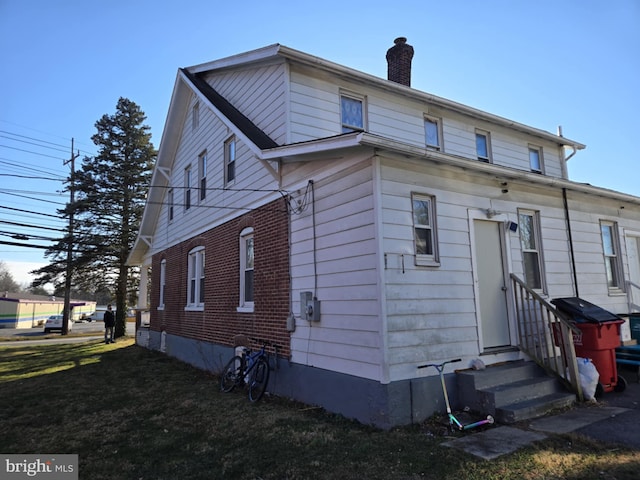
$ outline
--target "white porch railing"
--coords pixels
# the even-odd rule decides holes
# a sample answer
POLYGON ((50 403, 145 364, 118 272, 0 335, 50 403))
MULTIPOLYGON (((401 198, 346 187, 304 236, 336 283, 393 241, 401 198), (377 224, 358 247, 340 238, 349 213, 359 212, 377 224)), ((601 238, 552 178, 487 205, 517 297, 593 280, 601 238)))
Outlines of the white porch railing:
POLYGON ((546 370, 564 381, 576 394, 580 402, 583 400, 573 339, 573 334, 580 334, 580 330, 561 313, 534 291, 528 288, 525 283, 512 273, 511 275, 517 319, 520 349, 546 370))
POLYGON ((627 299, 628 303, 629 313, 640 312, 640 285, 630 281, 626 281, 627 290, 627 299))

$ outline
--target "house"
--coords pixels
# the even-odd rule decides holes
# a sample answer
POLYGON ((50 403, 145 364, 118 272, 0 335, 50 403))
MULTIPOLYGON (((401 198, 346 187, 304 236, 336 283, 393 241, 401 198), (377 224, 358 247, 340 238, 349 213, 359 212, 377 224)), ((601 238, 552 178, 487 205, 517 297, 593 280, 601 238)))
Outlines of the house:
POLYGON ((413 48, 401 37, 387 53, 389 79, 379 78, 278 44, 187 68, 179 69, 140 230, 128 264, 143 266, 139 308, 148 308, 148 346, 202 368, 219 372, 233 352, 233 335, 241 333, 279 343, 279 361, 268 386, 272 392, 384 427, 409 423, 435 412, 434 398, 442 396, 435 372, 417 371, 416 365, 461 357, 464 369, 479 357, 486 366, 528 357, 520 347, 512 275, 522 280, 531 291, 546 299, 579 296, 618 314, 636 310, 640 301, 640 197, 568 180, 567 161, 586 147, 582 143, 411 88, 410 75, 413 48), (433 386, 433 396, 413 394, 420 382, 433 386))
MULTIPOLYGON (((49 316, 63 313, 65 299, 48 296, 25 293, 15 293, 5 292, 0 297, 0 328, 26 328, 39 327, 43 325, 49 316)), ((92 314, 96 306, 95 302, 76 300, 71 300, 71 321, 77 321, 92 314)))

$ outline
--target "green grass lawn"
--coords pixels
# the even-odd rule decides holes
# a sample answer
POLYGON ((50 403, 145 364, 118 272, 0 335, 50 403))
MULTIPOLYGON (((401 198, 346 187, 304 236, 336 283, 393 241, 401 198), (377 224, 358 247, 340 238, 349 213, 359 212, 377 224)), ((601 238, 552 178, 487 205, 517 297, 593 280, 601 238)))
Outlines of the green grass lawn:
POLYGON ((121 339, 109 346, 97 341, 78 344, 0 347, 0 453, 66 453, 79 455, 80 479, 127 479, 138 480, 165 479, 472 479, 636 479, 640 473, 640 452, 595 443, 574 435, 550 436, 547 440, 489 462, 440 445, 451 437, 442 436, 438 418, 427 423, 383 431, 353 422, 319 409, 282 399, 267 396, 258 404, 251 404, 243 391, 221 394, 216 377, 166 356, 134 345, 132 339, 121 339))

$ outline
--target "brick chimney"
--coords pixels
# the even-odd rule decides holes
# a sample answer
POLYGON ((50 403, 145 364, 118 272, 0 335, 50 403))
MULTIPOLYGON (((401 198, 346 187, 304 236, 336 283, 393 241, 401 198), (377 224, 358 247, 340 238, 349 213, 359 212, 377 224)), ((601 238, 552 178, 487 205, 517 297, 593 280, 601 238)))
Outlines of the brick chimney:
POLYGON ((414 53, 413 47, 407 44, 405 37, 399 37, 394 40, 395 45, 388 50, 386 56, 388 64, 388 80, 410 87, 411 81, 411 63, 414 53))

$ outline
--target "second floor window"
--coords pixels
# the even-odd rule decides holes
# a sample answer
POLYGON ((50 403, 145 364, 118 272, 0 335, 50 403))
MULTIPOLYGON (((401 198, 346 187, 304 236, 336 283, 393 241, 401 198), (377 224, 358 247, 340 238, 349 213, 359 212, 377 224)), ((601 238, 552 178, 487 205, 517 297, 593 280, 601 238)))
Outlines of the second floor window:
POLYGON ((355 97, 342 95, 340 99, 342 131, 342 133, 348 133, 356 131, 364 131, 364 117, 363 100, 355 97))
POLYGON ((191 182, 192 184, 191 175, 191 167, 186 167, 184 174, 184 206, 185 210, 190 209, 191 205, 191 182))
POLYGON ((233 183, 235 179, 236 171, 236 141, 235 137, 232 137, 225 142, 224 156, 225 168, 225 186, 233 183))
POLYGON ((623 285, 621 260, 619 254, 619 239, 617 233, 617 223, 608 221, 600 221, 606 275, 608 290, 622 290, 623 285))
POLYGON ((538 173, 542 173, 542 149, 534 146, 529 146, 529 154, 530 168, 532 172, 538 173))
POLYGON ((541 258, 539 216, 537 212, 523 210, 518 212, 519 216, 519 220, 518 225, 520 233, 520 240, 523 258, 523 263, 525 282, 529 288, 536 290, 543 290, 543 263, 541 258))
POLYGON ((200 193, 200 201, 205 200, 206 196, 207 180, 207 154, 205 150, 199 157, 199 171, 200 183, 199 187, 200 193))
POLYGON ((476 130, 475 139, 476 137, 476 146, 477 156, 478 160, 489 163, 491 158, 490 144, 490 140, 489 133, 484 131, 476 130))
POLYGON ((441 150, 441 142, 440 123, 439 119, 431 117, 425 117, 425 136, 426 146, 431 149, 441 150))

